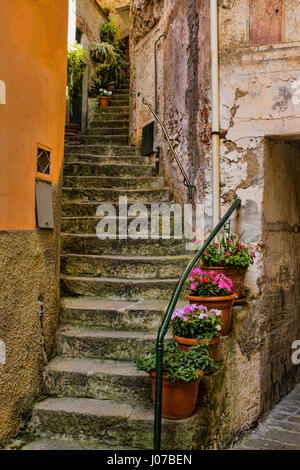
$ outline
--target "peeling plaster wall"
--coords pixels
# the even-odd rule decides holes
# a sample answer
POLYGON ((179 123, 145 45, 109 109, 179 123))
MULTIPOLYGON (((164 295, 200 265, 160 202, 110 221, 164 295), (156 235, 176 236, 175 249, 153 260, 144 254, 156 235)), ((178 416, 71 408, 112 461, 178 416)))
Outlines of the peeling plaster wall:
MULTIPOLYGON (((299 260, 298 256, 299 230, 286 235, 286 226, 298 226, 288 208, 278 208, 285 216, 282 230, 275 234, 269 230, 265 220, 268 204, 277 211, 278 200, 270 197, 270 186, 287 188, 290 174, 299 181, 298 171, 287 165, 277 170, 272 168, 270 155, 277 149, 282 161, 288 156, 287 144, 282 143, 270 148, 270 136, 292 136, 290 140, 298 140, 300 125, 300 7, 297 0, 282 0, 274 2, 255 2, 271 6, 271 16, 276 4, 282 17, 282 30, 277 33, 281 43, 264 44, 266 34, 257 35, 263 43, 253 46, 253 31, 263 32, 263 25, 255 26, 256 16, 261 22, 261 16, 250 6, 250 0, 219 0, 220 81, 221 105, 221 205, 223 214, 237 196, 242 199, 242 207, 233 219, 232 227, 257 254, 254 266, 249 268, 245 283, 251 300, 248 308, 235 313, 231 334, 222 348, 224 372, 214 384, 215 394, 210 406, 211 418, 204 434, 199 431, 199 442, 206 438, 206 448, 227 445, 256 423, 260 416, 268 410, 300 380, 300 368, 291 362, 291 342, 300 338, 300 321, 299 292, 295 294, 295 286, 299 284, 299 260), (286 177, 280 186, 282 171, 286 177)), ((164 32, 165 38, 159 49, 159 114, 164 120, 186 171, 196 185, 194 202, 204 203, 204 222, 206 234, 210 229, 212 212, 212 176, 210 142, 210 100, 209 1, 166 1, 157 21, 153 10, 157 2, 132 1, 132 88, 131 143, 139 142, 142 126, 152 119, 135 94, 140 89, 154 105, 154 86, 153 53, 154 41, 164 32), (142 8, 146 19, 143 23, 142 8)), ((186 188, 181 184, 182 179, 163 140, 157 134, 156 141, 162 148, 162 163, 166 177, 178 201, 187 202, 186 188)), ((294 166, 300 157, 299 144, 293 144, 294 166)), ((299 194, 292 208, 299 218, 299 194)), ((297 184, 293 183, 289 191, 295 193, 297 184)), ((270 223, 276 225, 278 221, 270 216, 270 223)))

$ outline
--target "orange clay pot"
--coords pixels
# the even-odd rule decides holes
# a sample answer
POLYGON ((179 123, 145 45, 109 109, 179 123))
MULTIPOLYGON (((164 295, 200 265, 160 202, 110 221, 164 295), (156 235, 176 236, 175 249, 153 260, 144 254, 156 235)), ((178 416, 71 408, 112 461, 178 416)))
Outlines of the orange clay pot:
POLYGON ((218 297, 201 297, 186 295, 186 299, 188 299, 191 304, 202 305, 208 308, 208 310, 213 309, 217 310, 221 310, 222 314, 221 315, 222 327, 220 333, 223 337, 224 336, 228 335, 231 325, 232 313, 232 308, 234 301, 237 296, 238 295, 234 294, 230 296, 218 297))
MULTIPOLYGON (((179 381, 173 382, 166 380, 163 375, 162 386, 162 417, 169 419, 184 419, 189 417, 193 414, 197 401, 200 378, 190 382, 179 381)), ((155 399, 156 373, 154 372, 150 374, 152 389, 153 402, 155 399)))
POLYGON ((106 96, 99 96, 99 106, 102 107, 108 107, 110 102, 110 97, 106 96))
POLYGON ((200 266, 200 269, 205 272, 215 271, 217 273, 223 273, 227 277, 231 279, 233 283, 232 289, 232 293, 237 294, 238 298, 242 297, 245 277, 247 272, 248 266, 244 267, 212 267, 200 266))
POLYGON ((188 351, 191 347, 199 344, 203 344, 207 343, 210 354, 210 358, 214 359, 212 360, 217 360, 218 345, 221 339, 221 335, 220 334, 217 338, 213 338, 212 340, 208 339, 204 339, 199 342, 201 343, 198 342, 194 339, 192 339, 181 337, 174 335, 173 338, 178 344, 180 349, 184 351, 188 351))

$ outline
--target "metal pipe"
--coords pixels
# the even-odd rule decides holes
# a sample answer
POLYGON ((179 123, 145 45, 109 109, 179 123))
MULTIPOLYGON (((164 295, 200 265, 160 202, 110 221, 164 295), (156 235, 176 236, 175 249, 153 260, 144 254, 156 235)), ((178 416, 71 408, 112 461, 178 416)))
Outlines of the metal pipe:
POLYGON ((164 34, 161 34, 155 42, 154 49, 154 53, 155 71, 155 111, 157 115, 158 113, 158 91, 157 89, 158 85, 158 81, 157 64, 157 45, 161 38, 165 36, 164 34))
POLYGON ((154 438, 154 450, 161 450, 161 430, 162 408, 162 380, 163 364, 164 344, 164 340, 170 321, 172 315, 185 282, 191 271, 209 245, 221 229, 232 214, 241 203, 241 199, 236 199, 224 216, 217 224, 201 248, 190 262, 178 282, 176 286, 158 332, 156 344, 156 381, 155 404, 154 438))
POLYGON ((212 123, 212 137, 211 141, 212 147, 212 172, 213 194, 213 226, 215 226, 220 218, 220 104, 219 81, 219 56, 218 33, 218 0, 210 0, 210 25, 211 47, 211 101, 212 123))

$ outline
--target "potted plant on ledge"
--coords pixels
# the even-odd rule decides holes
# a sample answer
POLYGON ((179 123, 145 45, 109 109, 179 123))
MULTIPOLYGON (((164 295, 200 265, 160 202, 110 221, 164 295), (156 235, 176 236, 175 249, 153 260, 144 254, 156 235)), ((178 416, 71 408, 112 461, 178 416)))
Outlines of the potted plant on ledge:
MULTIPOLYGON (((185 419, 193 414, 196 404, 200 379, 205 374, 211 373, 218 368, 214 360, 209 357, 208 348, 203 344, 195 346, 186 352, 179 349, 177 343, 173 340, 167 340, 164 349, 162 392, 162 417, 170 419, 185 419)), ((144 355, 135 360, 135 364, 138 371, 144 371, 149 374, 152 386, 152 390, 153 400, 155 400, 156 371, 156 354, 155 345, 153 345, 145 351, 144 355)))
POLYGON ((233 284, 231 279, 226 277, 223 273, 218 273, 214 271, 205 272, 199 268, 195 268, 188 279, 190 286, 190 294, 185 297, 191 302, 189 303, 206 307, 209 309, 221 310, 221 317, 222 326, 220 332, 221 335, 227 335, 231 326, 232 310, 233 303, 237 295, 232 293, 232 288, 233 284))
POLYGON ((203 254, 202 259, 201 270, 207 272, 214 271, 220 273, 222 273, 231 279, 233 283, 232 289, 232 293, 237 294, 237 298, 241 298, 243 293, 244 280, 249 265, 252 265, 256 256, 254 252, 241 243, 241 238, 231 233, 229 224, 224 225, 224 235, 220 242, 221 243, 212 243, 203 254))
POLYGON ((207 344, 212 359, 216 360, 218 348, 218 344, 221 338, 220 332, 222 324, 221 319, 222 311, 213 309, 209 310, 204 305, 191 304, 174 311, 171 320, 172 331, 174 340, 179 344, 179 348, 185 351, 187 351, 193 346, 200 344, 207 344))
POLYGON ((105 107, 109 106, 110 100, 112 93, 111 91, 108 91, 104 89, 100 89, 99 92, 98 99, 99 97, 99 106, 101 107, 105 107))

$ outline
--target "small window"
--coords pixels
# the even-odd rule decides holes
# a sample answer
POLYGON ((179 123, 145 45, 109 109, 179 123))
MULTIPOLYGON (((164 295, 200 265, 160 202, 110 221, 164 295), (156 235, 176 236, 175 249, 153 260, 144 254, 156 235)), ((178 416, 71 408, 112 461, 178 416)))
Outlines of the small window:
POLYGON ((47 175, 50 176, 50 170, 51 158, 50 151, 44 148, 38 147, 37 152, 37 172, 43 175, 47 175))

